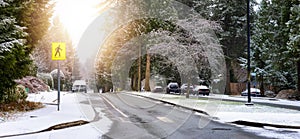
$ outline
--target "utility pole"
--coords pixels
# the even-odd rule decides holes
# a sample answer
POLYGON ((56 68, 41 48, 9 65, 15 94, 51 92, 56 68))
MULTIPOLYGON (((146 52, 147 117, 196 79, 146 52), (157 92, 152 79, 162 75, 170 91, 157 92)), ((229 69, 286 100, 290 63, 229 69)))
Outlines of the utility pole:
POLYGON ((250 62, 251 64, 250 57, 250 0, 247 0, 247 53, 248 57, 247 62, 247 72, 248 70, 247 77, 247 82, 248 96, 248 100, 246 104, 247 105, 253 105, 253 103, 251 103, 251 93, 250 91, 251 85, 250 81, 251 83, 251 77, 250 75, 251 71, 251 67, 249 66, 251 66, 250 62))

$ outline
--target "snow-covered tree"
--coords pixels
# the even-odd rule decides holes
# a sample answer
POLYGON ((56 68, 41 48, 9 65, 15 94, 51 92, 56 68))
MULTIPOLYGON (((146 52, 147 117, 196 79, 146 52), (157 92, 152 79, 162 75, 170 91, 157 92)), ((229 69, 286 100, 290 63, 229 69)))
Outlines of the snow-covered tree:
POLYGON ((300 4, 299 0, 292 0, 292 4, 293 4, 290 8, 290 20, 286 23, 289 30, 289 35, 288 46, 288 55, 291 56, 291 59, 294 60, 297 66, 297 80, 298 84, 297 86, 299 94, 300 92, 300 32, 299 34, 300 28, 300 4))
MULTIPOLYGON (((151 54, 151 68, 156 70, 155 73, 164 74, 168 76, 175 76, 177 71, 180 74, 175 78, 179 78, 179 82, 185 83, 189 81, 189 77, 194 78, 200 77, 209 80, 221 74, 224 78, 223 68, 225 66, 221 64, 219 60, 224 58, 222 50, 213 32, 213 31, 221 28, 214 22, 207 21, 194 12, 192 8, 184 8, 182 7, 177 9, 169 5, 167 0, 162 2, 165 5, 157 9, 153 8, 142 8, 142 12, 133 10, 136 7, 127 7, 134 14, 122 12, 122 17, 118 18, 120 20, 127 17, 125 15, 141 17, 126 24, 118 28, 107 40, 98 54, 98 74, 101 75, 101 79, 105 79, 118 81, 121 83, 126 82, 121 79, 126 79, 129 77, 116 78, 114 79, 115 75, 110 72, 112 65, 114 65, 113 70, 124 69, 122 66, 129 58, 125 56, 132 56, 131 63, 126 63, 128 71, 123 72, 128 75, 131 80, 132 87, 136 87, 135 83, 138 82, 137 73, 137 68, 138 63, 134 61, 140 57, 144 57, 144 54, 151 54), (124 61, 117 64, 112 63, 116 58, 116 57, 124 61), (141 54, 136 53, 139 48, 145 51, 145 52, 141 54), (145 14, 150 13, 150 18, 145 18, 145 14), (167 71, 161 69, 174 69, 167 71), (141 15, 134 15, 137 13, 141 13, 141 15), (160 9, 164 9, 160 13, 160 9)), ((119 72, 115 72, 115 74, 119 74, 119 72)), ((223 93, 221 89, 219 92, 223 93)), ((196 81, 194 84, 198 84, 196 81)))
MULTIPOLYGON (((254 61, 253 66, 254 72, 258 73, 261 84, 262 87, 264 83, 275 86, 282 88, 280 89, 289 88, 295 88, 296 84, 296 65, 297 58, 299 57, 299 53, 297 51, 297 43, 295 46, 290 40, 295 40, 297 32, 299 31, 299 25, 297 21, 297 16, 298 12, 293 12, 294 8, 292 7, 299 7, 299 1, 289 1, 269 0, 267 1, 262 1, 258 13, 258 17, 254 24, 253 45, 252 49, 253 53, 252 61, 254 61)), ((264 88, 260 88, 263 90, 264 88)))
POLYGON ((31 62, 28 54, 25 49, 26 40, 25 39, 27 33, 24 31, 25 27, 20 26, 15 17, 19 15, 18 9, 23 8, 21 4, 15 4, 11 1, 0 1, 0 77, 1 75, 0 82, 0 104, 4 100, 3 96, 7 93, 11 93, 15 84, 13 80, 20 78, 28 74, 30 70, 30 64, 31 62), (12 11, 17 13, 12 14, 12 11))

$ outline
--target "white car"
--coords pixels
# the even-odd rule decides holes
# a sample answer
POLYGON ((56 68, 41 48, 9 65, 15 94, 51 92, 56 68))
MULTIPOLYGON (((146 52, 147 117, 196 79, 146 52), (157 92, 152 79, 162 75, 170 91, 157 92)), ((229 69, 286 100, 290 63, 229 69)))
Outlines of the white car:
MULTIPOLYGON (((261 96, 260 91, 260 89, 254 88, 250 88, 250 92, 251 96, 261 96)), ((248 96, 248 89, 244 90, 246 91, 241 92, 241 96, 248 96)))
POLYGON ((161 86, 155 86, 153 90, 151 91, 154 92, 163 92, 163 87, 161 86))
POLYGON ((198 95, 201 94, 204 96, 207 95, 208 97, 210 93, 210 89, 206 86, 202 85, 198 85, 194 87, 193 92, 198 95))
POLYGON ((189 92, 192 92, 194 88, 194 87, 191 83, 189 89, 188 87, 188 84, 183 84, 181 87, 181 91, 182 93, 186 93, 188 89, 191 91, 189 92))
POLYGON ((83 92, 87 93, 87 86, 85 81, 83 80, 76 80, 73 84, 72 88, 72 92, 83 92))

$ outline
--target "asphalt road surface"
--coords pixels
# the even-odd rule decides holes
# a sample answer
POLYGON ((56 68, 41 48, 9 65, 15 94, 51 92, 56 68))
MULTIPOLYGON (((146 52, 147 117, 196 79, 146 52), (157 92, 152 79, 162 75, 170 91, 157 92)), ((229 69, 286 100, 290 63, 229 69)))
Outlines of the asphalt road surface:
POLYGON ((102 136, 103 139, 131 139, 135 138, 142 139, 155 139, 159 138, 172 139, 245 139, 263 139, 266 137, 261 137, 244 131, 240 128, 232 125, 219 123, 211 120, 206 116, 195 113, 195 112, 164 103, 151 100, 141 97, 130 95, 123 93, 114 93, 96 94, 93 93, 89 94, 80 94, 78 95, 83 96, 88 100, 78 100, 83 104, 91 105, 94 112, 91 119, 98 127, 105 126, 100 123, 96 123, 104 116, 109 118, 112 123, 109 131, 102 136))

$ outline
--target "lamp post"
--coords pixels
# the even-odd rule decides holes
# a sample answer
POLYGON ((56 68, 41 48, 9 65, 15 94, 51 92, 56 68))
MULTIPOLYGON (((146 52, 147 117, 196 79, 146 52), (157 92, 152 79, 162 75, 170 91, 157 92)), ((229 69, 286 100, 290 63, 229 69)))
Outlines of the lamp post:
POLYGON ((253 105, 253 103, 251 103, 251 94, 250 90, 251 86, 250 80, 251 81, 250 75, 251 69, 250 64, 251 66, 250 61, 251 63, 250 58, 250 0, 247 0, 247 53, 248 57, 247 62, 247 72, 248 70, 247 77, 247 84, 248 96, 248 100, 246 104, 247 105, 253 105))

